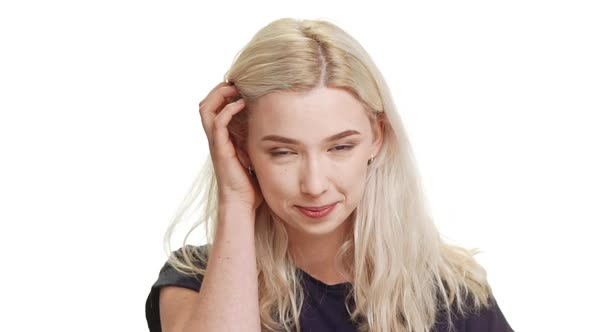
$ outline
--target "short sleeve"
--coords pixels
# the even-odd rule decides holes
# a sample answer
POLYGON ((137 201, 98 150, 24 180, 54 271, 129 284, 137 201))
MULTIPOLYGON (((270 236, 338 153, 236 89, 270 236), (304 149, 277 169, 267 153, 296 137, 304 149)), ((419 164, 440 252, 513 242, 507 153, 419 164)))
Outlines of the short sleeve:
POLYGON ((514 331, 504 316, 495 299, 492 299, 492 305, 489 307, 473 313, 462 319, 457 321, 455 324, 457 331, 474 332, 514 332, 514 331))
MULTIPOLYGON (((202 276, 186 274, 178 271, 166 261, 164 265, 160 270, 159 275, 156 281, 152 286, 148 295, 145 305, 145 310, 146 318, 150 332, 161 332, 161 326, 159 304, 159 300, 160 288, 166 286, 173 286, 182 287, 194 290, 198 292, 199 291, 203 280, 202 276)), ((206 245, 198 247, 190 246, 191 249, 206 250, 206 245)), ((178 257, 181 257, 180 248, 172 253, 178 257)), ((198 266, 202 267, 206 267, 206 263, 199 263, 198 266)))
POLYGON ((468 297, 465 301, 466 308, 468 308, 466 314, 459 314, 457 308, 456 303, 452 305, 451 319, 450 323, 447 317, 447 312, 443 310, 439 311, 436 322, 431 331, 436 332, 514 332, 504 316, 494 296, 492 294, 490 306, 486 307, 476 311, 473 307, 472 297, 468 297))
POLYGON ((504 316, 497 303, 494 299, 493 305, 488 308, 483 310, 480 312, 469 317, 465 321, 465 331, 500 332, 514 332, 514 331, 504 316))

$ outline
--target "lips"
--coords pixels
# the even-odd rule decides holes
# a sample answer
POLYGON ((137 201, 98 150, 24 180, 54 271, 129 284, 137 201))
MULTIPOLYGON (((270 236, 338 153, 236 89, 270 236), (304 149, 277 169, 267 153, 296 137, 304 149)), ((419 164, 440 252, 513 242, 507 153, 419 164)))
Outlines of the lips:
POLYGON ((331 213, 335 208, 337 204, 338 203, 334 203, 334 204, 318 207, 309 207, 303 208, 305 207, 296 206, 299 211, 304 215, 310 218, 317 219, 321 219, 325 217, 331 213))
POLYGON ((315 212, 323 210, 327 208, 331 207, 337 203, 332 203, 332 204, 316 207, 310 207, 300 206, 296 206, 310 211, 315 211, 315 212))

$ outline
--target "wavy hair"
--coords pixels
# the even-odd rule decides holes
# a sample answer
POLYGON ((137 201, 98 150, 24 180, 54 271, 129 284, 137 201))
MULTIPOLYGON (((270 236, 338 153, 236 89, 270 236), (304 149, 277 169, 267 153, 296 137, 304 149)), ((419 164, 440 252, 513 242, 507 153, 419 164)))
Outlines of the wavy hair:
MULTIPOLYGON (((303 20, 284 18, 274 21, 262 28, 238 53, 225 76, 226 82, 233 82, 247 103, 276 91, 307 92, 319 86, 325 86, 346 89, 362 103, 371 120, 384 122, 382 148, 369 167, 365 191, 358 206, 351 215, 353 227, 338 251, 337 258, 341 271, 352 277, 352 288, 346 299, 346 307, 359 331, 430 331, 442 316, 450 323, 456 314, 462 315, 491 305, 493 298, 485 270, 473 257, 480 251, 449 244, 443 240, 427 210, 427 206, 410 143, 384 78, 364 48, 341 28, 326 20, 303 20)), ((284 224, 273 221, 273 213, 264 202, 256 211, 255 230, 260 314, 263 331, 301 331, 299 322, 303 298, 302 285, 291 255, 288 251, 288 238, 284 224)), ((164 241, 170 264, 183 273, 205 274, 205 266, 193 263, 197 261, 206 262, 206 254, 186 245, 189 234, 204 223, 208 246, 214 242, 217 214, 217 185, 210 155, 167 229, 164 241), (185 237, 178 257, 171 254, 170 239, 177 225, 196 211, 200 211, 185 237)), ((232 119, 229 128, 233 143, 243 148, 247 136, 248 112, 244 109, 232 119)))

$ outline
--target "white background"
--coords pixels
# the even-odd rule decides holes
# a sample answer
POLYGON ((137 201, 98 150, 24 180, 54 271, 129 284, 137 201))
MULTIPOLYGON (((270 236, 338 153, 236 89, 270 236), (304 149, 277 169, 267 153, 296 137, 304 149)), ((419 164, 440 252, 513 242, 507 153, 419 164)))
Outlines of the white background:
POLYGON ((192 182, 208 150, 198 113, 198 103, 223 77, 237 51, 264 25, 280 17, 325 18, 343 27, 367 49, 386 78, 413 145, 435 221, 443 234, 462 245, 483 250, 477 257, 489 272, 489 279, 505 316, 517 331, 581 331, 586 326, 588 287, 589 162, 590 14, 583 1, 391 1, 386 4, 367 0, 350 3, 319 1, 163 2, 165 1, 4 1, 0 6, 0 241, 2 260, 2 331, 146 331, 144 301, 165 259, 162 242, 165 229, 192 182))

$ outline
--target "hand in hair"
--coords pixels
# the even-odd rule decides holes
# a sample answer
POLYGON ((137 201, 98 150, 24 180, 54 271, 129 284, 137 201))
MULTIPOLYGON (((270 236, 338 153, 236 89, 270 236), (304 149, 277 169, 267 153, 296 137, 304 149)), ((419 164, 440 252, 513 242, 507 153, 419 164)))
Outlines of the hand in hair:
POLYGON ((229 83, 221 82, 199 103, 199 110, 202 124, 209 142, 209 147, 219 190, 219 206, 239 205, 253 211, 261 204, 263 199, 256 179, 250 177, 238 157, 227 127, 234 115, 244 109, 245 101, 241 98, 234 102, 226 102, 240 96, 238 89, 229 83))

